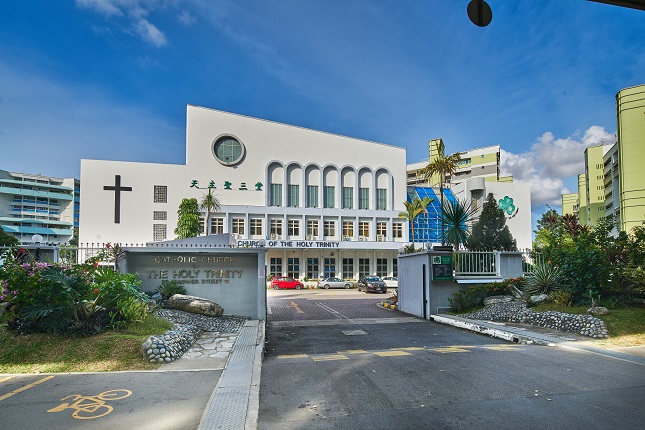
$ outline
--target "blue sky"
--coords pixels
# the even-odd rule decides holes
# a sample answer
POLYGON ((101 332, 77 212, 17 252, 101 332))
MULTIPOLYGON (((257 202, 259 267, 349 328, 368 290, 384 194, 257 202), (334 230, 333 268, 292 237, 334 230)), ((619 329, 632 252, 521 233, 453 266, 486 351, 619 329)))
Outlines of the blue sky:
POLYGON ((584 170, 583 148, 615 140, 615 93, 622 88, 645 83, 645 12, 580 0, 487 0, 493 11, 493 22, 481 29, 467 20, 467 0, 20 0, 0 3, 0 169, 65 177, 79 177, 80 158, 170 163, 185 162, 185 109, 187 103, 408 148, 408 163, 427 158, 427 141, 441 136, 449 153, 498 144, 502 147, 503 172, 531 184, 534 215, 542 212, 547 204, 558 207, 561 193, 576 189, 576 175, 584 170))

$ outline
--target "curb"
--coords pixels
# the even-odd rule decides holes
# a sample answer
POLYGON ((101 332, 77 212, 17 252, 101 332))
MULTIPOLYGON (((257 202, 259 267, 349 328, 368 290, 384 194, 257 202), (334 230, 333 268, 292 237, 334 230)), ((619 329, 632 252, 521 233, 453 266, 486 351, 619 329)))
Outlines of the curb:
POLYGON ((379 302, 378 304, 377 302, 377 306, 381 307, 385 309, 394 310, 398 309, 398 308, 396 304, 391 304, 383 302, 379 302))
POLYGON ((552 345, 552 343, 539 341, 528 336, 522 336, 508 331, 487 327, 483 325, 458 320, 437 315, 431 315, 430 320, 440 323, 445 324, 475 332, 487 335, 514 343, 531 344, 552 345))

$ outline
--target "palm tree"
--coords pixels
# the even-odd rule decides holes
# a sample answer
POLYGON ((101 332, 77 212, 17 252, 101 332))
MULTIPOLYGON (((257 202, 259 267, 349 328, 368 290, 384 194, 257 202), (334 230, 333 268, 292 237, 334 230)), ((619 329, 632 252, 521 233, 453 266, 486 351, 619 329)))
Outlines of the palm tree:
POLYGON ((203 198, 200 202, 200 210, 206 210, 207 214, 205 226, 206 230, 206 235, 210 235, 210 216, 212 212, 219 212, 221 209, 221 205, 219 199, 210 191, 212 190, 209 186, 208 192, 203 198))
POLYGON ((417 197, 417 198, 410 202, 406 201, 404 203, 406 211, 398 213, 398 218, 409 220, 412 233, 412 241, 414 244, 414 221, 418 215, 426 211, 426 207, 434 200, 428 197, 424 197, 421 199, 417 197))
POLYGON ((199 206, 196 198, 184 198, 181 203, 177 212, 178 214, 178 219, 177 226, 174 231, 177 236, 177 239, 182 239, 199 236, 199 206))
MULTIPOLYGON (((437 174, 440 187, 441 205, 442 209, 444 206, 444 185, 446 178, 448 175, 452 176, 459 167, 459 162, 462 161, 461 155, 457 153, 447 156, 445 156, 445 146, 442 140, 440 138, 437 145, 437 153, 423 170, 422 172, 424 179, 430 183, 433 176, 437 174)), ((441 237, 442 245, 445 245, 445 236, 444 227, 442 224, 441 229, 441 237)))
POLYGON ((459 250, 461 244, 465 244, 469 237, 468 224, 473 221, 477 208, 473 206, 467 201, 448 201, 442 206, 441 217, 443 226, 445 226, 447 244, 454 245, 455 250, 459 250))

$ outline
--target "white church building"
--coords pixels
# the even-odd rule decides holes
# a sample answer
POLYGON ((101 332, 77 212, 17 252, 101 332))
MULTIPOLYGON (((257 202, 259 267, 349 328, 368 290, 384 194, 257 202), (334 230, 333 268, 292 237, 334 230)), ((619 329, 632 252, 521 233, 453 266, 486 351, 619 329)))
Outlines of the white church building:
POLYGON ((105 243, 138 244, 174 239, 178 208, 184 198, 202 199, 209 187, 221 203, 221 212, 211 213, 210 234, 230 233, 236 238, 236 246, 266 246, 267 274, 317 279, 328 275, 352 280, 364 275, 397 275, 397 254, 408 241, 408 223, 397 215, 405 210, 406 186, 406 150, 402 148, 190 105, 187 108, 186 163, 181 165, 81 159, 81 194, 80 243, 100 245, 105 243))

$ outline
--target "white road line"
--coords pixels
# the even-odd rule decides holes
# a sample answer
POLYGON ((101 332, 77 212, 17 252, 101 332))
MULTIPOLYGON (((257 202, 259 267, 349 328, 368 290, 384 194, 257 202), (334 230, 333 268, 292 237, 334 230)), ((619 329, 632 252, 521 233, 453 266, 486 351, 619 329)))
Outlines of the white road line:
POLYGON ((345 319, 351 322, 351 324, 355 322, 350 318, 344 315, 330 307, 322 303, 318 302, 315 304, 317 305, 329 312, 337 316, 341 319, 345 319))

